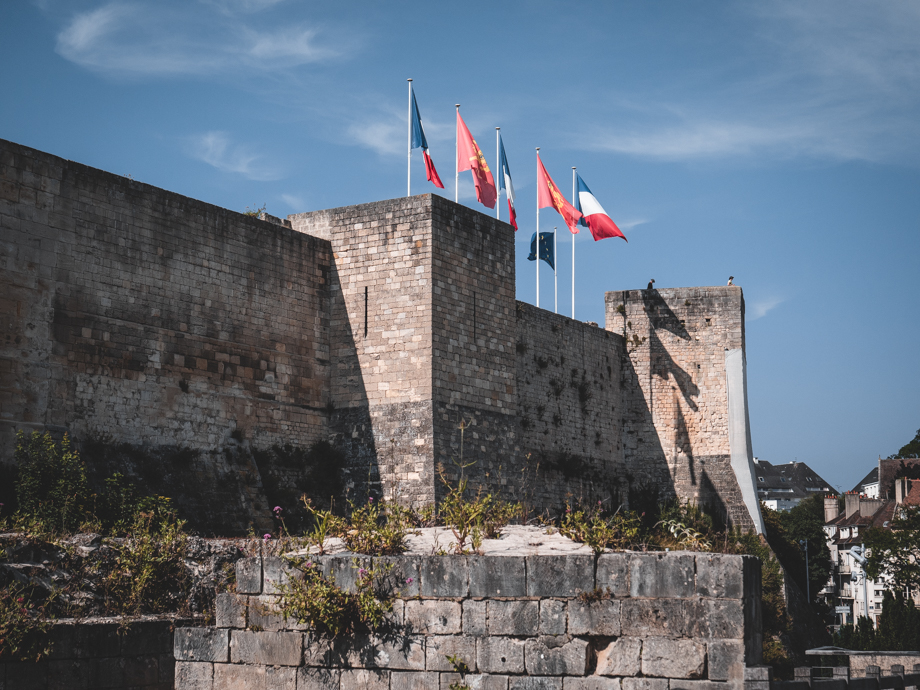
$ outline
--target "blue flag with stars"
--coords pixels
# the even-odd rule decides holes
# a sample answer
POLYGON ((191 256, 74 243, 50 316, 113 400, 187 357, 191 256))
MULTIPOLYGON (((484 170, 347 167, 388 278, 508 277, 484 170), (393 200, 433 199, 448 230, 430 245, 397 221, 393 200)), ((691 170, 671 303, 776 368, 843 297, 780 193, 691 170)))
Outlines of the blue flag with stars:
MULTIPOLYGON (((554 232, 540 232, 540 241, 539 258, 545 261, 555 271, 554 262, 554 232)), ((537 233, 534 233, 531 242, 531 249, 528 258, 529 261, 536 261, 536 245, 537 233)))

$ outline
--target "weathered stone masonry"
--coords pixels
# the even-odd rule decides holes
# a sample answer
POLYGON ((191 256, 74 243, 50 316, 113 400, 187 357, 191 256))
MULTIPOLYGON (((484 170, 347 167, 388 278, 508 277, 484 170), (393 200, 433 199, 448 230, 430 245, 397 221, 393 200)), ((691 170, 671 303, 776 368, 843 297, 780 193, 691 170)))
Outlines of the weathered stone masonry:
MULTIPOLYGON (((456 681, 481 689, 636 690, 728 690, 744 686, 746 669, 760 663, 760 563, 751 557, 685 553, 652 554, 618 553, 595 556, 410 556, 373 559, 393 565, 389 575, 400 591, 387 632, 338 640, 319 637, 305 626, 291 624, 275 611, 279 584, 287 576, 279 558, 251 559, 237 563, 238 592, 219 596, 216 628, 177 629, 175 647, 177 690, 247 687, 351 690, 355 688, 446 688, 456 681), (462 679, 447 659, 448 654, 468 665, 470 672, 462 679), (578 594, 602 590, 603 598, 586 602, 578 594)), ((353 587, 355 567, 350 556, 316 558, 325 573, 347 588, 353 587)))
POLYGON ((303 447, 330 438, 347 456, 346 478, 352 497, 369 492, 417 505, 435 501, 442 488, 439 472, 456 479, 462 463, 473 482, 541 507, 557 507, 566 500, 603 498, 617 505, 638 492, 710 503, 740 527, 758 526, 757 508, 744 505, 744 450, 729 443, 726 348, 743 351, 743 301, 740 288, 703 288, 608 293, 606 330, 515 302, 514 230, 505 223, 439 197, 426 195, 290 216, 277 224, 251 218, 7 142, 0 142, 0 315, 6 328, 0 347, 0 460, 8 461, 15 429, 47 428, 123 449, 111 466, 174 498, 196 528, 230 533, 270 522, 263 481, 296 483, 298 469, 260 465, 250 450, 286 443, 303 447))

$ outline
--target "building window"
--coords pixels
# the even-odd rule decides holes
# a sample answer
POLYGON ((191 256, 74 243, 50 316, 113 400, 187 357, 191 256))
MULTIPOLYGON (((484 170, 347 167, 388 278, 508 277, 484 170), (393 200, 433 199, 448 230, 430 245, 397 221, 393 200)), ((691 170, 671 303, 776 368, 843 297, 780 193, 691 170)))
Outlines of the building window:
POLYGON ((758 477, 758 481, 763 482, 764 482, 764 477, 758 477))
POLYGON ((882 597, 883 595, 883 591, 881 590, 875 590, 875 596, 878 597, 882 597))

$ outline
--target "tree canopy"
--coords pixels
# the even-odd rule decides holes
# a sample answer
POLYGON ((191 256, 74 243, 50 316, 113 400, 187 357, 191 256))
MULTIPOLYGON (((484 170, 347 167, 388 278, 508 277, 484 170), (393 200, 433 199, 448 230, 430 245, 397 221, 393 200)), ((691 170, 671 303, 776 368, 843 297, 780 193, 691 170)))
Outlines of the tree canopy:
POLYGON ((804 541, 808 543, 808 577, 812 601, 816 599, 817 594, 827 583, 831 573, 830 554, 824 530, 824 494, 816 494, 804 500, 787 512, 779 513, 779 518, 786 536, 799 552, 793 560, 795 564, 790 568, 804 593, 805 589, 805 564, 804 553, 799 542, 804 541))
POLYGON ((920 458, 920 430, 918 430, 914 438, 901 448, 897 454, 889 456, 889 459, 906 458, 920 458))
POLYGON ((915 589, 920 588, 920 515, 920 506, 898 506, 890 523, 890 529, 870 528, 865 534, 865 543, 868 552, 866 570, 870 578, 877 580, 881 577, 888 577, 899 588, 909 587, 915 589))

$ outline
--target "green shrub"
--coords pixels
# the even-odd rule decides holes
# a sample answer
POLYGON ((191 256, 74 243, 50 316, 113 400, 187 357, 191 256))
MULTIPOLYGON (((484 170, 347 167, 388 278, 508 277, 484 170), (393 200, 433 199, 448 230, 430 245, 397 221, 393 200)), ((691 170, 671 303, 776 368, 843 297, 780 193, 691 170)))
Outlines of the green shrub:
POLYGON ((638 517, 630 511, 619 511, 606 518, 600 506, 587 508, 581 507, 574 509, 568 503, 559 528, 560 533, 578 542, 588 544, 597 555, 608 548, 627 548, 635 543, 639 537, 641 524, 638 517))
POLYGON ((393 598, 383 593, 382 579, 390 567, 360 568, 356 561, 353 566, 359 569, 355 592, 348 592, 337 586, 332 578, 327 578, 322 575, 317 565, 308 559, 286 559, 300 572, 300 576, 291 577, 288 582, 281 585, 280 611, 290 621, 309 625, 320 634, 332 637, 376 630, 382 627, 386 621, 386 615, 393 610, 393 598))
POLYGON ((34 432, 28 435, 20 430, 17 435, 14 458, 18 467, 16 491, 20 514, 42 525, 50 532, 70 533, 78 529, 85 519, 90 497, 85 466, 76 451, 72 449, 69 437, 65 435, 60 444, 55 443, 50 434, 34 432))

